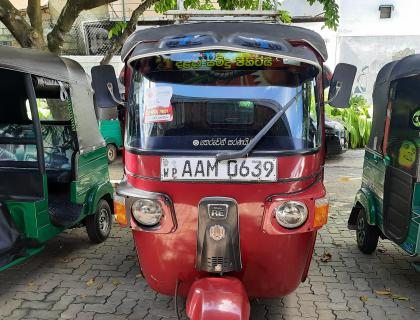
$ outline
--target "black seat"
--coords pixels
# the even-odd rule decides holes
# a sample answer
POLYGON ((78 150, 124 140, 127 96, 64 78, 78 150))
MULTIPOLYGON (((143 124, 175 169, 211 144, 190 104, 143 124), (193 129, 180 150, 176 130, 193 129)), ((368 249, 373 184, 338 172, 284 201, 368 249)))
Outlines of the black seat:
POLYGON ((65 184, 70 183, 72 180, 72 174, 71 170, 58 170, 48 169, 46 172, 47 176, 47 180, 49 184, 53 182, 65 184))
POLYGON ((52 124, 42 124, 42 129, 44 148, 44 154, 47 178, 49 183, 69 183, 73 180, 72 173, 72 160, 75 150, 75 144, 72 131, 70 125, 52 124))

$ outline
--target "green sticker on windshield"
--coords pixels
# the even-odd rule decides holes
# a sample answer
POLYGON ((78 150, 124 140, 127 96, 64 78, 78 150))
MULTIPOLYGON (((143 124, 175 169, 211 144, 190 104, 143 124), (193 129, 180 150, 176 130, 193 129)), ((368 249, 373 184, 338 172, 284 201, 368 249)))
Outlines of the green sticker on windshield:
POLYGON ((412 117, 412 122, 413 124, 416 128, 420 128, 420 110, 417 110, 412 117))
POLYGON ((239 107, 242 108, 249 109, 254 107, 254 103, 251 101, 240 101, 239 103, 239 107))

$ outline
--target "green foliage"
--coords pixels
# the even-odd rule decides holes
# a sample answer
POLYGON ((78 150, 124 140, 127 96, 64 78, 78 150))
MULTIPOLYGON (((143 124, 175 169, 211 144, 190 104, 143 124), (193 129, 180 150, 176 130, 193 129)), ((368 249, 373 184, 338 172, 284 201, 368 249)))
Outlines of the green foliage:
MULTIPOLYGON (((325 20, 325 26, 336 31, 338 25, 339 19, 338 6, 335 0, 307 0, 310 5, 312 5, 316 2, 323 4, 325 20)), ((258 9, 259 0, 217 0, 218 5, 220 10, 235 10, 239 9, 254 10, 258 9)), ((209 10, 213 10, 217 9, 213 5, 210 0, 184 0, 184 8, 187 9, 209 10)), ((177 8, 177 0, 160 0, 154 5, 154 10, 158 13, 163 13, 169 10, 173 10, 177 8)), ((279 17, 282 22, 287 23, 291 23, 291 16, 286 10, 279 10, 279 17)), ((262 6, 263 10, 274 10, 274 0, 263 0, 262 6)))
POLYGON ((292 18, 289 13, 288 11, 283 10, 279 10, 279 14, 280 20, 284 23, 290 24, 292 22, 292 18))
POLYGON ((339 7, 335 0, 306 0, 308 1, 310 5, 312 5, 316 2, 318 2, 323 5, 324 11, 325 22, 325 26, 332 30, 336 31, 338 26, 339 20, 339 7))
POLYGON ((159 0, 159 1, 155 3, 154 10, 158 13, 163 13, 168 10, 172 10, 176 9, 177 5, 177 0, 159 0))
POLYGON ((121 21, 117 22, 116 22, 114 26, 109 30, 108 34, 108 38, 110 39, 115 36, 118 36, 123 33, 124 30, 127 26, 127 22, 121 21))
POLYGON ((340 109, 334 108, 328 105, 325 108, 326 117, 337 120, 343 123, 343 124, 350 133, 350 147, 355 148, 364 147, 368 141, 370 135, 372 123, 372 106, 369 105, 364 97, 360 96, 353 96, 350 100, 350 107, 346 109, 340 109))

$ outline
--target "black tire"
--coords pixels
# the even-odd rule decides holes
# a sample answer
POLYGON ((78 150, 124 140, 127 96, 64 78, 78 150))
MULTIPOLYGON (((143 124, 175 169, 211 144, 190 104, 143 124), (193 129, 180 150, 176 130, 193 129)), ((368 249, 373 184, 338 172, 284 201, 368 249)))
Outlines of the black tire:
POLYGON ((366 213, 364 208, 361 208, 359 211, 356 223, 356 234, 357 244, 360 251, 366 254, 370 254, 374 252, 377 246, 379 237, 379 232, 376 226, 372 226, 368 224, 367 219, 366 213))
POLYGON ((117 149, 115 145, 113 144, 108 144, 107 147, 107 155, 108 163, 111 163, 115 161, 117 157, 117 149))
POLYGON ((112 225, 112 212, 110 206, 106 200, 101 199, 98 203, 97 211, 93 214, 89 216, 85 219, 86 228, 88 236, 91 242, 96 243, 101 243, 107 239, 110 233, 112 225))

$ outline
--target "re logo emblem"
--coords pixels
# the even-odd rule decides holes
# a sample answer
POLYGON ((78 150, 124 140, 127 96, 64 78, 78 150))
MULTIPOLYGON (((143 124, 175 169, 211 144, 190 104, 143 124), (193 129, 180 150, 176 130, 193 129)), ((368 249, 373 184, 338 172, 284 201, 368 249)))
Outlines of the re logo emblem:
POLYGON ((416 128, 420 128, 420 110, 417 110, 414 114, 412 118, 412 122, 413 124, 416 128))
POLYGON ((215 220, 225 220, 227 217, 228 206, 226 205, 221 204, 221 205, 210 204, 209 206, 208 204, 208 210, 209 218, 215 220))

